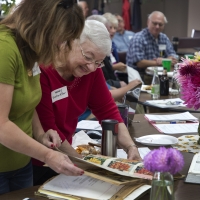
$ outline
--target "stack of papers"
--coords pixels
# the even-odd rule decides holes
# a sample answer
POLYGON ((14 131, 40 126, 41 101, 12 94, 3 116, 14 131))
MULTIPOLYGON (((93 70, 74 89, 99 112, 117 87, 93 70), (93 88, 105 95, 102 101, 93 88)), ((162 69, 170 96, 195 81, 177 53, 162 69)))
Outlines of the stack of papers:
POLYGON ((186 105, 185 106, 184 101, 179 98, 175 98, 171 99, 157 100, 150 100, 146 101, 146 103, 160 108, 169 108, 178 107, 180 106, 185 107, 186 105))
POLYGON ((159 115, 145 114, 145 118, 149 121, 152 122, 159 123, 159 122, 163 124, 165 123, 178 122, 188 121, 192 122, 196 122, 199 120, 190 113, 188 112, 184 112, 182 113, 175 114, 163 115, 159 115))
POLYGON ((169 134, 184 133, 196 133, 198 128, 199 122, 198 124, 198 119, 192 115, 188 112, 184 112, 184 113, 173 114, 167 115, 157 115, 145 114, 145 118, 160 132, 169 134))

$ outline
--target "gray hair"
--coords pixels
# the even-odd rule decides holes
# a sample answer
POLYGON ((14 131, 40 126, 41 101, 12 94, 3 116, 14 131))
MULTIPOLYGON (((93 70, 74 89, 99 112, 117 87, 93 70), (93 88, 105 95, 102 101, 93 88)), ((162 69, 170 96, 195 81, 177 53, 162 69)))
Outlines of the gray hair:
POLYGON ((99 48, 101 52, 107 54, 105 55, 109 56, 111 52, 111 42, 110 35, 106 28, 104 24, 98 21, 94 20, 86 20, 85 23, 85 25, 82 33, 80 37, 80 42, 81 44, 88 40, 92 42, 99 48))
POLYGON ((148 19, 151 19, 153 15, 157 15, 155 14, 162 15, 163 16, 165 24, 166 23, 168 23, 166 16, 161 12, 159 11, 156 11, 152 12, 150 15, 149 13, 148 19))
POLYGON ((88 17, 87 16, 87 20, 96 20, 104 24, 105 26, 108 22, 107 19, 101 15, 92 15, 88 17))
POLYGON ((113 26, 118 27, 118 21, 115 15, 114 15, 110 13, 104 13, 106 14, 102 14, 104 15, 102 16, 106 18, 108 22, 110 22, 113 26))

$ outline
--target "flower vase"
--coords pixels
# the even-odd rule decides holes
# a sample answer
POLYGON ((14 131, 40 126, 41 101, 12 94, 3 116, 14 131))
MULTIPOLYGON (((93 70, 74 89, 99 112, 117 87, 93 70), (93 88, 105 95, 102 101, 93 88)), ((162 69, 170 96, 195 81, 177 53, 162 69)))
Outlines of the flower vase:
POLYGON ((168 172, 155 172, 153 177, 152 184, 151 192, 150 196, 150 200, 174 200, 174 187, 173 176, 168 172))

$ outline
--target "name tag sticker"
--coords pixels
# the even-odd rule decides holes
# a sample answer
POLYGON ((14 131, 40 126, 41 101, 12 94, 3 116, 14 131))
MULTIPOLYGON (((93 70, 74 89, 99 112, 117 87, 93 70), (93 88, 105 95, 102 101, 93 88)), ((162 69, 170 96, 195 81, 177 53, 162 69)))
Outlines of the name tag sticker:
POLYGON ((35 76, 41 73, 41 71, 37 62, 34 64, 33 70, 32 68, 32 72, 33 76, 35 76))
POLYGON ((58 89, 57 89, 51 92, 52 103, 56 102, 57 101, 68 97, 68 91, 66 86, 63 87, 58 89))
POLYGON ((133 37, 134 36, 128 36, 128 37, 130 41, 133 37))
POLYGON ((162 51, 162 50, 166 50, 166 45, 164 44, 160 44, 159 46, 159 50, 162 51))

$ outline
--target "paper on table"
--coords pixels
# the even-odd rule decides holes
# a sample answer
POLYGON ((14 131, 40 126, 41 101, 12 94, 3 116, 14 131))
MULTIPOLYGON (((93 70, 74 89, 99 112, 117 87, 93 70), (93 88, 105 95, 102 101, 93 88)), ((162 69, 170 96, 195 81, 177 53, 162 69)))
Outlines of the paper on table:
POLYGON ((183 106, 183 107, 187 105, 184 104, 184 101, 179 98, 174 98, 172 99, 156 100, 150 100, 146 101, 147 104, 151 104, 157 107, 164 108, 176 107, 183 106), (168 102, 173 102, 171 103, 176 102, 182 102, 177 105, 169 105, 165 104, 168 102))
POLYGON ((87 198, 97 199, 101 200, 109 199, 123 187, 124 186, 119 186, 99 180, 88 176, 82 175, 84 176, 66 176, 62 174, 60 174, 50 181, 44 185, 44 189, 65 194, 69 194, 87 198))
POLYGON ((165 115, 159 115, 145 114, 145 117, 150 121, 173 121, 171 120, 178 121, 182 120, 187 121, 197 121, 197 118, 193 116, 193 115, 188 112, 184 112, 184 113, 173 114, 165 115))
POLYGON ((88 130, 102 130, 102 128, 98 121, 88 120, 83 120, 79 122, 78 121, 77 128, 77 129, 88 130))
POLYGON ((88 144, 88 142, 95 143, 96 143, 96 141, 92 139, 83 131, 80 131, 78 132, 73 136, 72 141, 72 147, 75 148, 79 145, 88 144))
POLYGON ((186 133, 197 133, 199 123, 192 123, 194 124, 189 123, 187 124, 153 124, 154 127, 158 130, 163 133, 169 134, 186 133))
POLYGON ((152 187, 149 185, 144 185, 142 186, 141 187, 137 189, 125 198, 124 200, 133 200, 140 196, 142 194, 146 191, 152 187))

